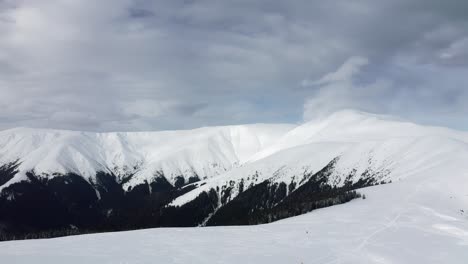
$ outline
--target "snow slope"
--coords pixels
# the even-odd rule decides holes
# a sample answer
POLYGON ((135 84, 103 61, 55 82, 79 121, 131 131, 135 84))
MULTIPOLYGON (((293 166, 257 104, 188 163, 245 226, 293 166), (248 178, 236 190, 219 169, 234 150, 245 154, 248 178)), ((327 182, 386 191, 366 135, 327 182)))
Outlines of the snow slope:
POLYGON ((232 168, 245 161, 293 127, 292 125, 268 125, 258 124, 252 125, 201 128, 192 130, 176 131, 120 133, 95 133, 53 130, 43 130, 23 128, 0 131, 0 164, 6 164, 17 161, 21 163, 19 167, 19 173, 11 180, 4 185, 0 189, 19 181, 26 180, 25 173, 31 171, 43 177, 53 177, 59 174, 73 173, 82 176, 91 181, 98 171, 114 174, 121 179, 132 175, 131 180, 125 184, 128 188, 146 180, 150 182, 156 172, 164 175, 169 181, 174 182, 174 177, 181 176, 187 179, 192 176, 197 176, 202 179, 215 176, 232 168))
POLYGON ((378 141, 401 138, 442 137, 461 141, 468 142, 468 133, 453 130, 441 127, 434 127, 424 126, 401 120, 395 117, 389 116, 372 114, 353 110, 343 110, 334 113, 325 118, 311 121, 301 125, 289 131, 273 144, 255 154, 250 160, 253 161, 258 160, 284 149, 316 142, 361 142, 378 141))
POLYGON ((164 228, 114 233, 89 235, 43 240, 0 242, 0 255, 3 263, 185 263, 240 263, 288 263, 409 263, 456 263, 465 264, 468 258, 468 168, 466 161, 468 157, 465 152, 460 158, 421 171, 401 181, 389 184, 370 187, 360 190, 367 198, 319 210, 300 216, 265 225, 236 227, 176 228, 164 228))
POLYGON ((333 186, 342 186, 347 179, 356 182, 360 179, 371 176, 378 181, 392 182, 400 180, 440 163, 446 162, 468 151, 468 133, 443 128, 422 126, 388 117, 347 110, 338 112, 325 119, 312 121, 297 127, 288 132, 274 143, 260 151, 241 167, 235 168, 223 174, 196 184, 200 187, 174 200, 171 205, 180 206, 194 199, 202 192, 207 192, 220 186, 233 186, 233 191, 230 198, 234 198, 238 193, 238 183, 242 181, 244 186, 252 186, 265 180, 273 182, 295 183, 296 188, 303 182, 306 174, 319 171, 335 158, 339 158, 333 173, 329 178, 329 183, 333 186))

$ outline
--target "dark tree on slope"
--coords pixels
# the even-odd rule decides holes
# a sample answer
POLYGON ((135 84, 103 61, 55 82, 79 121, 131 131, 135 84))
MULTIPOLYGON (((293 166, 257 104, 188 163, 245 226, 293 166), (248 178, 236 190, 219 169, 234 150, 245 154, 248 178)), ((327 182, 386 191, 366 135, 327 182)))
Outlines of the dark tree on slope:
POLYGON ((352 190, 366 186, 371 185, 373 181, 369 178, 365 180, 361 180, 355 183, 347 182, 343 187, 334 187, 328 184, 328 179, 334 169, 337 159, 334 159, 324 168, 315 174, 311 175, 306 175, 308 180, 286 197, 286 184, 271 183, 267 180, 243 192, 219 209, 208 221, 206 225, 242 225, 267 223, 288 217, 299 215, 316 209, 343 203, 347 202, 355 198, 359 198, 360 194, 352 190))

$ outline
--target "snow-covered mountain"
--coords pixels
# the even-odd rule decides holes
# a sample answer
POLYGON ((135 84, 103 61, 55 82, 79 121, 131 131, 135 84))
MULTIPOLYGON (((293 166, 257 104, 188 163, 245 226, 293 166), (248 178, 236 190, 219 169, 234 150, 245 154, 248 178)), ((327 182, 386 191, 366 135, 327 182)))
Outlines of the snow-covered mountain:
POLYGON ((258 125, 211 127, 181 131, 144 132, 124 133, 96 133, 69 131, 20 128, 8 130, 0 132, 0 164, 18 163, 18 173, 0 188, 4 188, 16 182, 27 180, 26 173, 34 171, 37 176, 49 178, 70 173, 79 175, 92 182, 97 172, 106 172, 114 175, 121 181, 128 178, 127 187, 151 180, 158 174, 163 175, 173 184, 178 176, 187 181, 192 177, 198 177, 202 179, 210 178, 225 172, 244 162, 273 142, 293 127, 292 125, 258 125))
MULTIPOLYGON (((27 176, 26 184, 16 182, 3 189, 0 205, 3 229, 21 226, 23 231, 32 224, 22 218, 34 216, 36 231, 52 227, 61 228, 64 223, 81 224, 76 228, 90 228, 86 219, 99 220, 109 230, 129 229, 129 226, 118 226, 120 218, 132 222, 134 227, 203 225, 268 222, 321 207, 334 204, 338 200, 348 201, 346 194, 355 189, 366 197, 266 225, 204 228, 159 229, 78 236, 48 240, 0 242, 0 253, 3 261, 18 263, 44 262, 97 263, 109 262, 142 263, 153 263, 155 259, 167 263, 238 263, 240 258, 247 263, 465 263, 468 256, 468 133, 441 128, 421 126, 391 118, 352 111, 342 111, 324 119, 293 127, 283 126, 262 126, 262 132, 254 129, 256 135, 267 135, 268 141, 254 140, 244 146, 245 155, 232 155, 231 167, 197 182, 178 187, 156 181, 151 190, 142 191, 144 184, 117 184, 123 177, 109 169, 107 181, 100 181, 99 172, 86 178, 64 174, 69 168, 62 163, 60 168, 67 169, 58 174, 49 172, 47 176, 27 176), (46 207, 60 197, 70 212, 84 213, 85 219, 61 212, 62 206, 46 207), (5 212, 16 217, 17 226, 8 223, 5 212), (94 189, 103 194, 99 200, 91 195, 94 189), (65 218, 52 226, 53 217, 65 218), (268 132, 279 128, 284 130, 275 134, 268 132), (98 215, 105 211, 106 222, 98 215), (68 184, 63 185, 58 179, 67 179, 68 184), (90 195, 77 195, 75 191, 84 192, 90 195), (49 177, 50 181, 40 181, 41 177, 49 177), (108 180, 114 178, 120 179, 112 184, 108 180), (91 183, 78 181, 89 178, 91 183), (26 197, 28 192, 33 192, 34 196, 26 197), (140 222, 148 217, 150 223, 140 222), (22 209, 12 211, 10 206, 22 209), (33 211, 39 206, 35 213, 23 213, 33 211), (46 194, 58 192, 50 197, 46 194)), ((69 133, 81 138, 90 133, 21 130, 23 134, 13 131, 6 131, 1 133, 34 139, 30 134, 49 135, 35 137, 39 143, 57 133, 61 135, 69 133)), ((24 160, 29 152, 3 152, 2 157, 24 160)), ((195 131, 167 132, 191 137, 195 131)), ((131 146, 135 153, 146 153, 137 146, 131 146)), ((227 128, 209 128, 217 134, 227 128)), ((2 176, 16 174, 4 168, 2 176)), ((1 146, 14 146, 4 140, 1 146)), ((204 136, 200 142, 211 141, 204 136)), ((233 154, 235 148, 227 143, 233 154)), ((156 179, 165 178, 162 173, 156 179)), ((235 127, 242 130, 247 127, 235 127)))
POLYGON ((299 187, 304 181, 305 177, 321 170, 331 161, 335 159, 334 170, 328 178, 328 183, 334 186, 343 186, 347 181, 356 182, 364 178, 371 178, 378 182, 389 182, 403 179, 438 164, 468 153, 468 133, 437 127, 426 127, 398 120, 392 117, 382 116, 348 110, 335 113, 327 118, 310 122, 296 127, 285 134, 269 146, 260 151, 240 167, 236 168, 219 176, 197 183, 200 187, 176 199, 172 204, 179 206, 197 197, 200 192, 207 191, 218 186, 234 186, 230 199, 236 195, 238 182, 243 181, 243 185, 250 185, 267 180, 274 182, 284 182, 287 186, 294 185, 293 189, 299 187))
MULTIPOLYGON (((444 187, 458 193, 468 186, 466 178, 468 154, 468 133, 444 128, 422 126, 390 117, 348 110, 335 113, 325 118, 298 125, 254 125, 202 128, 193 130, 127 133, 96 133, 29 129, 19 128, 0 132, 0 229, 17 232, 26 232, 71 227, 86 230, 117 230, 147 227, 249 224, 264 223, 307 212, 319 208, 349 201, 359 195, 352 190, 385 183, 414 182, 423 180, 435 170, 448 173, 458 181, 448 181, 444 187)), ((463 205, 466 199, 456 205, 463 205)))

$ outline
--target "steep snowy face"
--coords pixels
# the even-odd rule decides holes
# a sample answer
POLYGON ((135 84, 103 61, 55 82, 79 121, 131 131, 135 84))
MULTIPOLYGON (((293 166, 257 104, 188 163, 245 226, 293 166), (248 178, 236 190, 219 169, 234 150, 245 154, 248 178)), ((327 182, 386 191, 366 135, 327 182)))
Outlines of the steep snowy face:
POLYGON ((94 133, 70 131, 60 131, 22 128, 0 131, 0 164, 18 163, 18 173, 7 185, 24 180, 26 172, 33 172, 39 176, 48 178, 69 173, 73 173, 92 181, 97 172, 103 172, 113 174, 121 180, 128 180, 127 185, 137 184, 146 181, 150 181, 157 175, 163 175, 170 181, 174 181, 175 177, 188 178, 194 176, 204 179, 218 175, 248 160, 251 156, 269 145, 293 127, 289 125, 267 125, 260 124, 252 125, 202 128, 193 130, 177 131, 145 132, 123 133, 94 133))
MULTIPOLYGON (((143 150, 145 154, 148 165, 138 169, 130 180, 125 184, 125 188, 137 185, 146 181, 151 181, 151 178, 159 175, 163 175, 170 180, 180 176, 185 176, 185 178, 194 177, 201 179, 207 179, 224 173, 242 164, 252 156, 273 143, 281 136, 293 127, 290 125, 251 125, 247 126, 238 126, 215 128, 205 128, 189 131, 185 131, 186 135, 182 136, 174 135, 170 138, 165 139, 167 142, 154 142, 152 146, 147 149, 143 150)), ((135 138, 140 135, 132 134, 135 138)), ((145 146, 140 146, 142 150, 145 146)))
POLYGON ((218 196, 222 196, 223 188, 230 188, 228 201, 234 199, 241 192, 250 186, 254 186, 265 181, 272 183, 283 183, 287 185, 289 191, 293 191, 307 181, 311 175, 319 171, 333 160, 333 170, 328 177, 328 184, 339 187, 347 184, 351 184, 370 179, 376 183, 402 180, 434 167, 439 164, 447 164, 450 160, 468 157, 468 133, 443 128, 422 126, 385 116, 373 115, 355 111, 341 111, 321 120, 315 120, 292 129, 270 146, 253 155, 251 159, 240 168, 235 168, 224 174, 197 184, 199 187, 176 199, 171 204, 175 206, 181 206, 197 198, 201 193, 213 190, 218 190, 218 196))

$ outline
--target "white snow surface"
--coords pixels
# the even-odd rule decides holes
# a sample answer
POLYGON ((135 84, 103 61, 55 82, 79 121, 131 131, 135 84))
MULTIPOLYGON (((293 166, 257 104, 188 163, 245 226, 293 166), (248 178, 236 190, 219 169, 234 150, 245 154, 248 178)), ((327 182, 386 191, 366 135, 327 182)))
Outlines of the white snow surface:
POLYGON ((4 185, 0 189, 26 179, 25 174, 30 171, 34 171, 38 175, 45 177, 54 177, 59 174, 74 173, 84 177, 91 182, 98 171, 113 173, 120 178, 133 175, 130 181, 125 184, 127 188, 152 179, 156 173, 162 173, 168 180, 173 182, 175 177, 180 176, 187 178, 195 175, 203 179, 218 175, 242 163, 294 127, 286 124, 257 124, 251 125, 200 128, 192 130, 152 132, 101 133, 21 128, 0 131, 0 165, 16 161, 21 162, 18 175, 4 185))
POLYGON ((376 263, 398 263, 402 264, 427 263, 468 263, 468 175, 467 156, 460 157, 421 171, 398 182, 358 190, 368 198, 355 200, 344 204, 322 209, 303 215, 264 225, 251 226, 181 228, 163 228, 124 232, 88 235, 42 240, 0 242, 0 256, 2 263, 155 263, 250 263, 254 264, 311 263, 351 263, 355 264, 376 263))
MULTIPOLYGON (((304 170, 316 171, 322 169, 332 158, 340 157, 330 181, 338 185, 351 170, 362 171, 369 169, 379 172, 382 179, 393 181, 389 184, 379 185, 357 190, 367 197, 343 204, 317 210, 310 213, 269 224, 254 226, 179 228, 164 228, 39 240, 0 242, 0 263, 240 263, 427 263, 468 263, 468 133, 441 128, 420 126, 391 118, 344 110, 323 120, 316 120, 297 127, 280 126, 284 131, 272 135, 268 126, 261 126, 265 131, 263 143, 252 149, 237 146, 223 153, 231 163, 240 162, 238 166, 205 180, 204 185, 173 201, 174 206, 183 204, 204 189, 240 179, 255 181, 251 175, 257 173, 257 181, 264 179, 291 181, 292 177, 303 175, 304 170)), ((180 144, 180 151, 190 157, 190 150, 202 148, 209 142, 225 142, 218 137, 226 136, 226 132, 214 137, 201 136, 212 129, 207 128, 189 132, 160 132, 159 141, 137 140, 129 136, 123 137, 140 144, 118 144, 124 140, 118 136, 128 134, 97 134, 114 139, 105 142, 117 153, 126 146, 130 149, 127 153, 134 153, 136 148, 141 155, 103 155, 99 160, 86 158, 94 151, 92 147, 96 136, 78 132, 60 132, 60 139, 74 142, 73 138, 90 136, 90 150, 80 152, 83 160, 87 160, 91 167, 103 165, 107 157, 123 160, 138 161, 151 155, 148 151, 160 143, 170 141, 172 133, 185 133, 183 138, 172 139, 180 144), (191 143, 189 148, 178 140, 191 143)), ((67 143, 67 150, 52 143, 62 155, 41 150, 39 142, 52 141, 57 132, 27 132, 16 141, 36 146, 30 155, 49 161, 65 156, 75 145, 67 143)), ((0 150, 9 145, 5 135, 18 133, 22 130, 1 132, 0 150)), ((24 157, 23 149, 11 147, 12 152, 24 157)), ((179 157, 175 149, 166 149, 171 152, 164 157, 179 157)), ((153 138, 152 134, 142 133, 147 138, 153 138)), ((60 166, 71 165, 65 162, 60 166)), ((242 142, 242 135, 237 142, 242 142)))
POLYGON ((397 181, 464 154, 468 151, 468 133, 437 127, 428 127, 398 120, 394 118, 347 110, 338 112, 322 120, 316 120, 299 126, 288 132, 274 143, 255 154, 248 162, 221 175, 196 183, 199 187, 174 200, 171 205, 180 206, 196 198, 201 192, 214 189, 218 186, 232 186, 231 200, 238 194, 238 182, 243 181, 244 186, 250 186, 268 179, 272 181, 289 183, 293 181, 300 183, 306 173, 315 173, 325 167, 333 158, 340 157, 329 180, 330 185, 340 186, 344 184, 347 176, 353 174, 352 181, 357 182, 367 171, 380 181, 391 182, 397 181))

